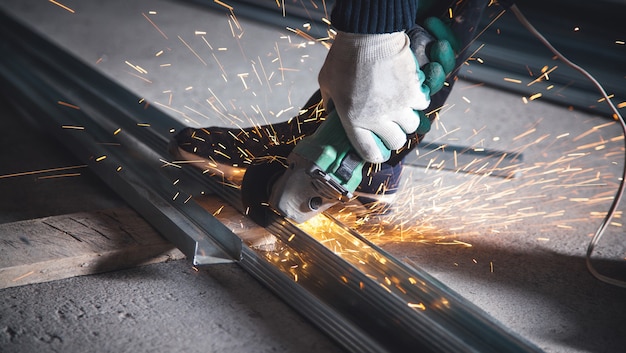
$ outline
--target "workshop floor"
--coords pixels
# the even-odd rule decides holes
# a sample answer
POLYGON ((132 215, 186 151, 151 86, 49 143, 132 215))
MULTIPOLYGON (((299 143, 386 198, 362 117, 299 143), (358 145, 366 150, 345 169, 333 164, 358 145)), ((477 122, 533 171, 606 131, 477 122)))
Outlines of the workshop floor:
MULTIPOLYGON (((444 170, 435 160, 428 169, 408 166, 395 222, 403 225, 383 235, 371 233, 370 238, 390 253, 424 269, 487 312, 505 326, 549 352, 622 352, 626 342, 626 290, 599 282, 584 268, 586 246, 609 206, 622 166, 623 141, 618 125, 600 117, 480 85, 459 81, 427 141, 524 154, 513 179, 444 170)), ((316 74, 327 50, 321 45, 311 43, 280 27, 269 27, 238 17, 241 29, 227 11, 212 11, 180 1, 133 0, 98 2, 63 1, 74 13, 48 1, 4 0, 0 6, 133 91, 191 126, 248 124, 248 117, 275 122, 291 117, 316 88, 316 74), (219 117, 211 108, 212 104, 224 105, 233 115, 219 117)), ((333 352, 341 349, 233 264, 193 270, 187 261, 174 261, 127 270, 0 290, 0 352, 60 351, 65 352, 165 351, 210 352, 333 352)), ((0 206, 0 223, 75 212, 125 206, 86 170, 79 177, 42 180, 31 178, 0 178, 4 202, 0 206)), ((11 110, 2 110, 0 175, 76 163, 65 149, 25 123, 11 110)), ((624 278, 626 246, 621 218, 616 218, 596 252, 604 272, 624 278)), ((479 170, 478 162, 468 170, 479 170)), ((455 170, 452 160, 445 165, 455 170)))

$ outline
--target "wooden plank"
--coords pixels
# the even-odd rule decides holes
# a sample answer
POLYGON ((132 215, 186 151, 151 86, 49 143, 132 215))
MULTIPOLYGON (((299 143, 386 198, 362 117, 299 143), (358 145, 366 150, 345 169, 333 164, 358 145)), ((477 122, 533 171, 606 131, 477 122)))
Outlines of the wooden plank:
POLYGON ((93 274, 171 260, 184 258, 183 254, 154 230, 150 225, 131 209, 127 208, 115 209, 71 214, 10 223, 0 225, 0 288, 4 288, 22 285, 49 281, 76 276, 93 274))
MULTIPOLYGON (((115 209, 77 213, 9 223, 0 224, 0 289, 10 287, 117 270, 155 263, 184 258, 185 256, 129 207, 115 209)), ((265 251, 273 251, 276 239, 271 233, 259 226, 214 195, 195 197, 198 203, 241 238, 249 246, 265 251)))

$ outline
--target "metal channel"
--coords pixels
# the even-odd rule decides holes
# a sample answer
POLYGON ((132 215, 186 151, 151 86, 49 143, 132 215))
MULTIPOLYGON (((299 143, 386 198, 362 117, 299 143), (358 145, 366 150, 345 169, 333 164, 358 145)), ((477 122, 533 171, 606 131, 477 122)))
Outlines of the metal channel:
MULTIPOLYGON (((188 175, 168 163, 166 148, 170 130, 181 128, 173 119, 153 108, 139 103, 140 99, 0 11, 0 33, 1 37, 0 78, 3 88, 24 113, 55 135, 114 190, 196 263, 213 263, 240 260, 240 265, 348 350, 356 352, 412 351, 429 352, 540 352, 538 348, 504 328, 478 308, 429 275, 390 256, 363 237, 327 216, 319 217, 300 228, 277 215, 268 230, 275 234, 283 256, 290 254, 289 261, 283 261, 274 254, 248 248, 231 232, 180 190, 171 178, 188 175), (64 100, 77 108, 69 108, 58 103, 64 100), (333 238, 334 243, 319 241, 325 237, 333 238)), ((206 180, 198 180, 241 211, 238 190, 206 180)))

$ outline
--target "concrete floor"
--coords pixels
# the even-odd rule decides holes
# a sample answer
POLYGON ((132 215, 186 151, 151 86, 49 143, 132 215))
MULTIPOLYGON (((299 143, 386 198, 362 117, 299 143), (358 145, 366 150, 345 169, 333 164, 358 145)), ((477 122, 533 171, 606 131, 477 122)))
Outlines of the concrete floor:
POLYGON ((334 344, 235 265, 227 265, 194 271, 187 261, 175 261, 93 276, 87 276, 2 290, 2 307, 0 319, 0 352, 258 352, 341 352, 334 344))
MULTIPOLYGON (((485 310, 500 322, 549 352, 621 352, 626 342, 626 291, 601 283, 588 273, 583 262, 586 246, 613 194, 622 161, 621 131, 603 118, 536 100, 526 103, 517 95, 461 81, 452 93, 449 106, 426 140, 510 151, 523 151, 525 164, 520 169, 520 177, 510 180, 409 167, 401 200, 410 200, 409 212, 400 213, 405 231, 370 237, 387 251, 420 266, 485 310), (500 218, 490 218, 494 211, 500 218)), ((279 27, 269 28, 241 19, 243 34, 239 40, 232 39, 227 13, 204 12, 203 8, 178 2, 156 1, 63 2, 75 10, 73 14, 49 2, 7 0, 1 5, 109 76, 153 102, 191 126, 230 125, 205 102, 221 102, 234 116, 279 121, 291 115, 314 89, 316 73, 326 52, 320 44, 311 45, 279 27), (278 57, 287 70, 279 71, 278 57), (162 32, 157 31, 146 18, 150 18, 162 32), (132 66, 141 66, 147 73, 135 70, 132 66), (183 41, 196 51, 196 57, 183 41)), ((186 262, 174 262, 119 272, 1 290, 0 351, 84 351, 87 343, 101 351, 333 351, 335 346, 235 266, 210 267, 195 273, 186 262)), ((91 195, 80 201, 59 196, 58 181, 41 182, 5 180, 0 185, 9 196, 21 189, 32 193, 13 196, 13 205, 2 204, 3 222, 68 212, 80 202, 93 209, 112 207, 120 201, 87 172, 66 187, 91 195), (49 193, 48 201, 33 207, 37 192, 49 193)), ((45 157, 33 152, 5 129, 2 142, 31 154, 27 159, 4 154, 1 165, 23 170, 71 162, 62 150, 49 149, 45 157)), ((623 278, 626 250, 620 218, 616 220, 598 250, 602 269, 623 278)), ((16 121, 12 129, 26 129, 16 121)))

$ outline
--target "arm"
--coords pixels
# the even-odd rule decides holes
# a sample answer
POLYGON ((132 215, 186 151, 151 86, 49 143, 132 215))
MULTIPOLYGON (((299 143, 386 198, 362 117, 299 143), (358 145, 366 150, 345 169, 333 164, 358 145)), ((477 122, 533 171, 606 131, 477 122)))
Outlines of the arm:
POLYGON ((331 14, 331 21, 336 29, 343 32, 367 34, 391 33, 411 29, 414 25, 418 7, 418 0, 371 0, 367 1, 351 0, 337 0, 331 14))

